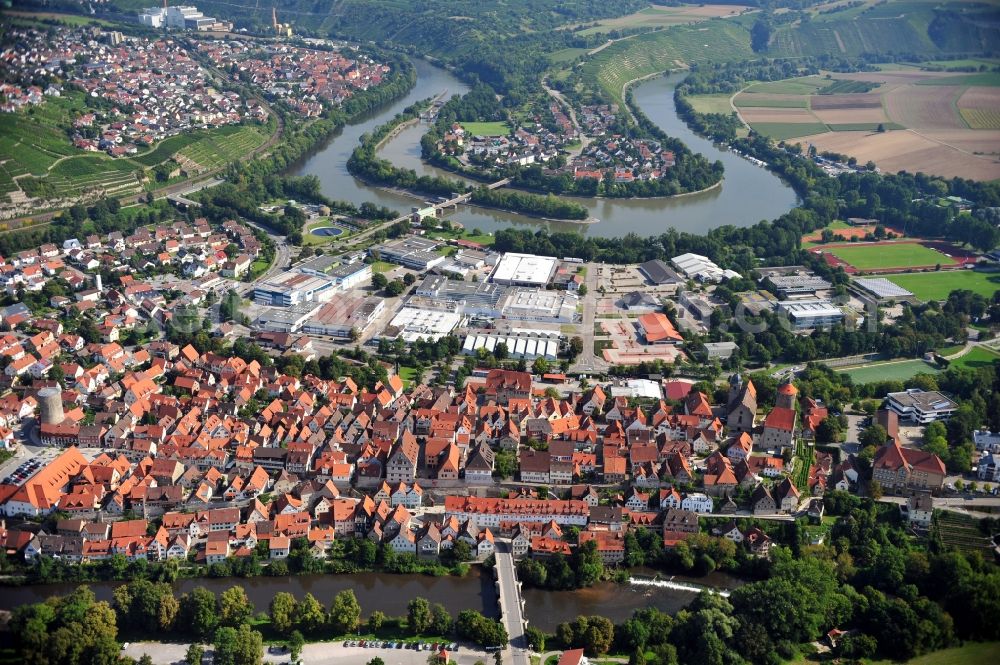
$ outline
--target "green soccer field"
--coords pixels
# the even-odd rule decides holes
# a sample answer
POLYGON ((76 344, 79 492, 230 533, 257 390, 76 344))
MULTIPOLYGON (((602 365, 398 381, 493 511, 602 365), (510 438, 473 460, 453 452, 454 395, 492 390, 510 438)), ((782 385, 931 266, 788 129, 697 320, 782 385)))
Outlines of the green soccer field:
POLYGON ((916 243, 882 243, 853 246, 833 247, 827 249, 830 253, 860 270, 933 266, 937 264, 946 265, 955 265, 955 261, 941 253, 916 243))
POLYGON ((916 359, 914 360, 879 363, 842 370, 842 373, 849 375, 855 384, 861 384, 882 381, 888 381, 892 380, 905 381, 921 373, 932 374, 938 374, 940 370, 924 361, 916 359))
POLYGON ((510 129, 505 122, 461 122, 462 126, 466 132, 474 136, 505 136, 510 134, 510 129))
POLYGON ((957 290, 969 290, 985 297, 992 297, 993 293, 1000 288, 1000 273, 986 273, 967 270, 951 271, 900 274, 888 276, 889 280, 913 293, 916 297, 923 301, 934 300, 946 300, 951 292, 957 290))

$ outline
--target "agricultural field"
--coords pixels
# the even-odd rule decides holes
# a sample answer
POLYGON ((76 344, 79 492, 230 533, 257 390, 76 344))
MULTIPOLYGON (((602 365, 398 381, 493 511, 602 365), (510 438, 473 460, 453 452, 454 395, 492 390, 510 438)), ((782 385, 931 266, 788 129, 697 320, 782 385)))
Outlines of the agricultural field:
POLYGON ((486 137, 495 136, 506 136, 510 134, 510 127, 504 122, 463 122, 462 125, 466 132, 474 136, 482 136, 486 137))
POLYGON ((955 260, 935 250, 915 242, 887 242, 866 244, 831 246, 825 247, 826 251, 859 270, 873 270, 933 266, 937 264, 946 265, 956 265, 955 260))
POLYGON ((971 129, 983 130, 994 129, 1000 129, 1000 87, 970 86, 964 90, 957 100, 958 109, 963 119, 971 129))
POLYGON ((820 150, 853 156, 861 163, 871 161, 886 171, 918 171, 948 177, 993 180, 1000 178, 1000 86, 993 85, 988 75, 925 71, 915 68, 898 67, 880 72, 837 73, 752 84, 733 98, 744 122, 757 131, 779 140, 798 138, 820 150))
POLYGON ((930 374, 940 373, 940 369, 922 360, 916 359, 915 360, 893 361, 869 364, 837 371, 850 377, 855 384, 860 384, 890 380, 906 381, 921 373, 930 374))
POLYGON ((592 26, 579 31, 581 36, 610 32, 614 30, 649 29, 661 28, 701 21, 716 17, 736 15, 749 8, 736 5, 715 5, 709 4, 697 6, 693 5, 676 7, 654 5, 631 14, 601 21, 592 26))
POLYGON ((964 355, 952 361, 950 366, 955 366, 967 369, 975 369, 980 367, 989 366, 1000 359, 1000 353, 991 350, 977 345, 964 355))
POLYGON ((995 291, 1000 290, 1000 273, 987 273, 969 270, 949 271, 918 273, 894 274, 886 278, 914 294, 918 298, 924 301, 935 300, 946 300, 951 291, 958 290, 968 290, 986 297, 991 297, 995 291))

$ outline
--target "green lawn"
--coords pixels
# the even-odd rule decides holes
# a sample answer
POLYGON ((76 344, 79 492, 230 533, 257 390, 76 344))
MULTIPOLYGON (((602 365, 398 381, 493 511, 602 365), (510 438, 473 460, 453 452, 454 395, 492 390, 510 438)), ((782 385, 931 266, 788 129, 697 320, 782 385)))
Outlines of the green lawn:
POLYGON ((860 270, 933 266, 939 263, 943 265, 954 265, 955 261, 941 253, 917 243, 881 243, 877 244, 860 244, 856 246, 833 247, 826 250, 860 270))
POLYGON ((392 270, 397 267, 397 264, 393 264, 388 262, 381 261, 377 261, 372 264, 372 269, 373 273, 383 273, 388 272, 392 270))
POLYGON ((727 93, 720 93, 716 94, 694 95, 686 98, 688 102, 692 105, 696 112, 701 113, 716 113, 729 115, 733 110, 730 104, 730 97, 732 96, 727 93))
POLYGON ((505 136, 510 134, 510 129, 505 122, 461 122, 465 131, 475 136, 505 136))
MULTIPOLYGON (((937 651, 909 660, 906 665, 994 665, 997 661, 997 654, 1000 649, 1000 642, 989 642, 985 643, 968 643, 963 646, 954 648, 937 651)), ((864 661, 873 665, 890 665, 892 661, 864 661)))
POLYGON ((407 388, 411 386, 416 376, 416 369, 409 366, 400 366, 398 374, 407 388))
POLYGON ((888 277, 891 281, 913 293, 916 297, 924 301, 933 300, 946 300, 951 291, 958 290, 970 290, 985 297, 991 297, 996 290, 1000 290, 1000 273, 986 273, 968 270, 956 271, 897 274, 888 277))
POLYGON ((779 123, 767 122, 765 123, 751 123, 752 128, 759 133, 766 135, 775 140, 782 140, 828 132, 828 126, 820 122, 812 123, 779 123))
POLYGON ((992 365, 995 361, 1000 360, 1000 354, 992 350, 979 346, 973 348, 970 352, 952 361, 950 366, 956 366, 968 369, 975 369, 981 367, 992 365))
POLYGON ((747 88, 744 92, 753 93, 786 94, 797 94, 806 95, 811 94, 828 84, 828 82, 818 76, 809 76, 777 81, 762 82, 754 84, 747 88))
POLYGON ((850 376, 855 384, 869 383, 878 381, 893 380, 905 381, 921 373, 937 374, 940 370, 922 360, 915 359, 903 361, 893 361, 881 363, 876 363, 838 371, 850 376))

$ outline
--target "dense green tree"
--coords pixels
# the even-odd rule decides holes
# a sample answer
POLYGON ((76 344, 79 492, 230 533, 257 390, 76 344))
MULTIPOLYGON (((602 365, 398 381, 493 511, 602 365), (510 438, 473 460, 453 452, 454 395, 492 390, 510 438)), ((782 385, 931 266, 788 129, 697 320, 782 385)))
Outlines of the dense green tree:
POLYGON ((329 615, 329 624, 337 635, 354 632, 360 622, 361 608, 353 591, 349 589, 340 592, 335 596, 331 604, 329 615))
POLYGON ((430 604, 426 599, 418 597, 411 600, 407 606, 407 625, 409 629, 413 634, 418 635, 425 633, 431 626, 432 617, 430 604))
POLYGON ((306 593, 302 600, 297 602, 293 618, 293 623, 296 628, 306 634, 314 634, 324 626, 326 619, 326 615, 322 606, 316 598, 310 593, 306 593))
POLYGON ((269 610, 269 614, 272 626, 279 634, 287 634, 292 628, 294 623, 296 608, 296 602, 294 596, 287 592, 277 592, 273 597, 270 603, 269 610))
POLYGON ((180 602, 180 612, 179 619, 183 627, 199 638, 206 639, 213 636, 218 625, 217 608, 217 602, 215 594, 204 587, 199 586, 183 596, 180 602))
POLYGON ((222 592, 219 599, 219 621, 221 625, 235 627, 250 620, 254 613, 254 608, 243 587, 234 586, 222 592))

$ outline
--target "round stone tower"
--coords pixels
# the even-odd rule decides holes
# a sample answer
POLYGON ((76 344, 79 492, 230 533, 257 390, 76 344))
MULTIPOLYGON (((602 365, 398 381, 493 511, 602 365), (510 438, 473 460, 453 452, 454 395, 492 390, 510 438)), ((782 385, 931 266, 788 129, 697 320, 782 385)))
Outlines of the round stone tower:
POLYGON ((41 415, 41 423, 51 425, 60 424, 64 419, 64 415, 62 399, 61 395, 62 391, 60 387, 46 387, 39 390, 37 396, 39 403, 41 415))

